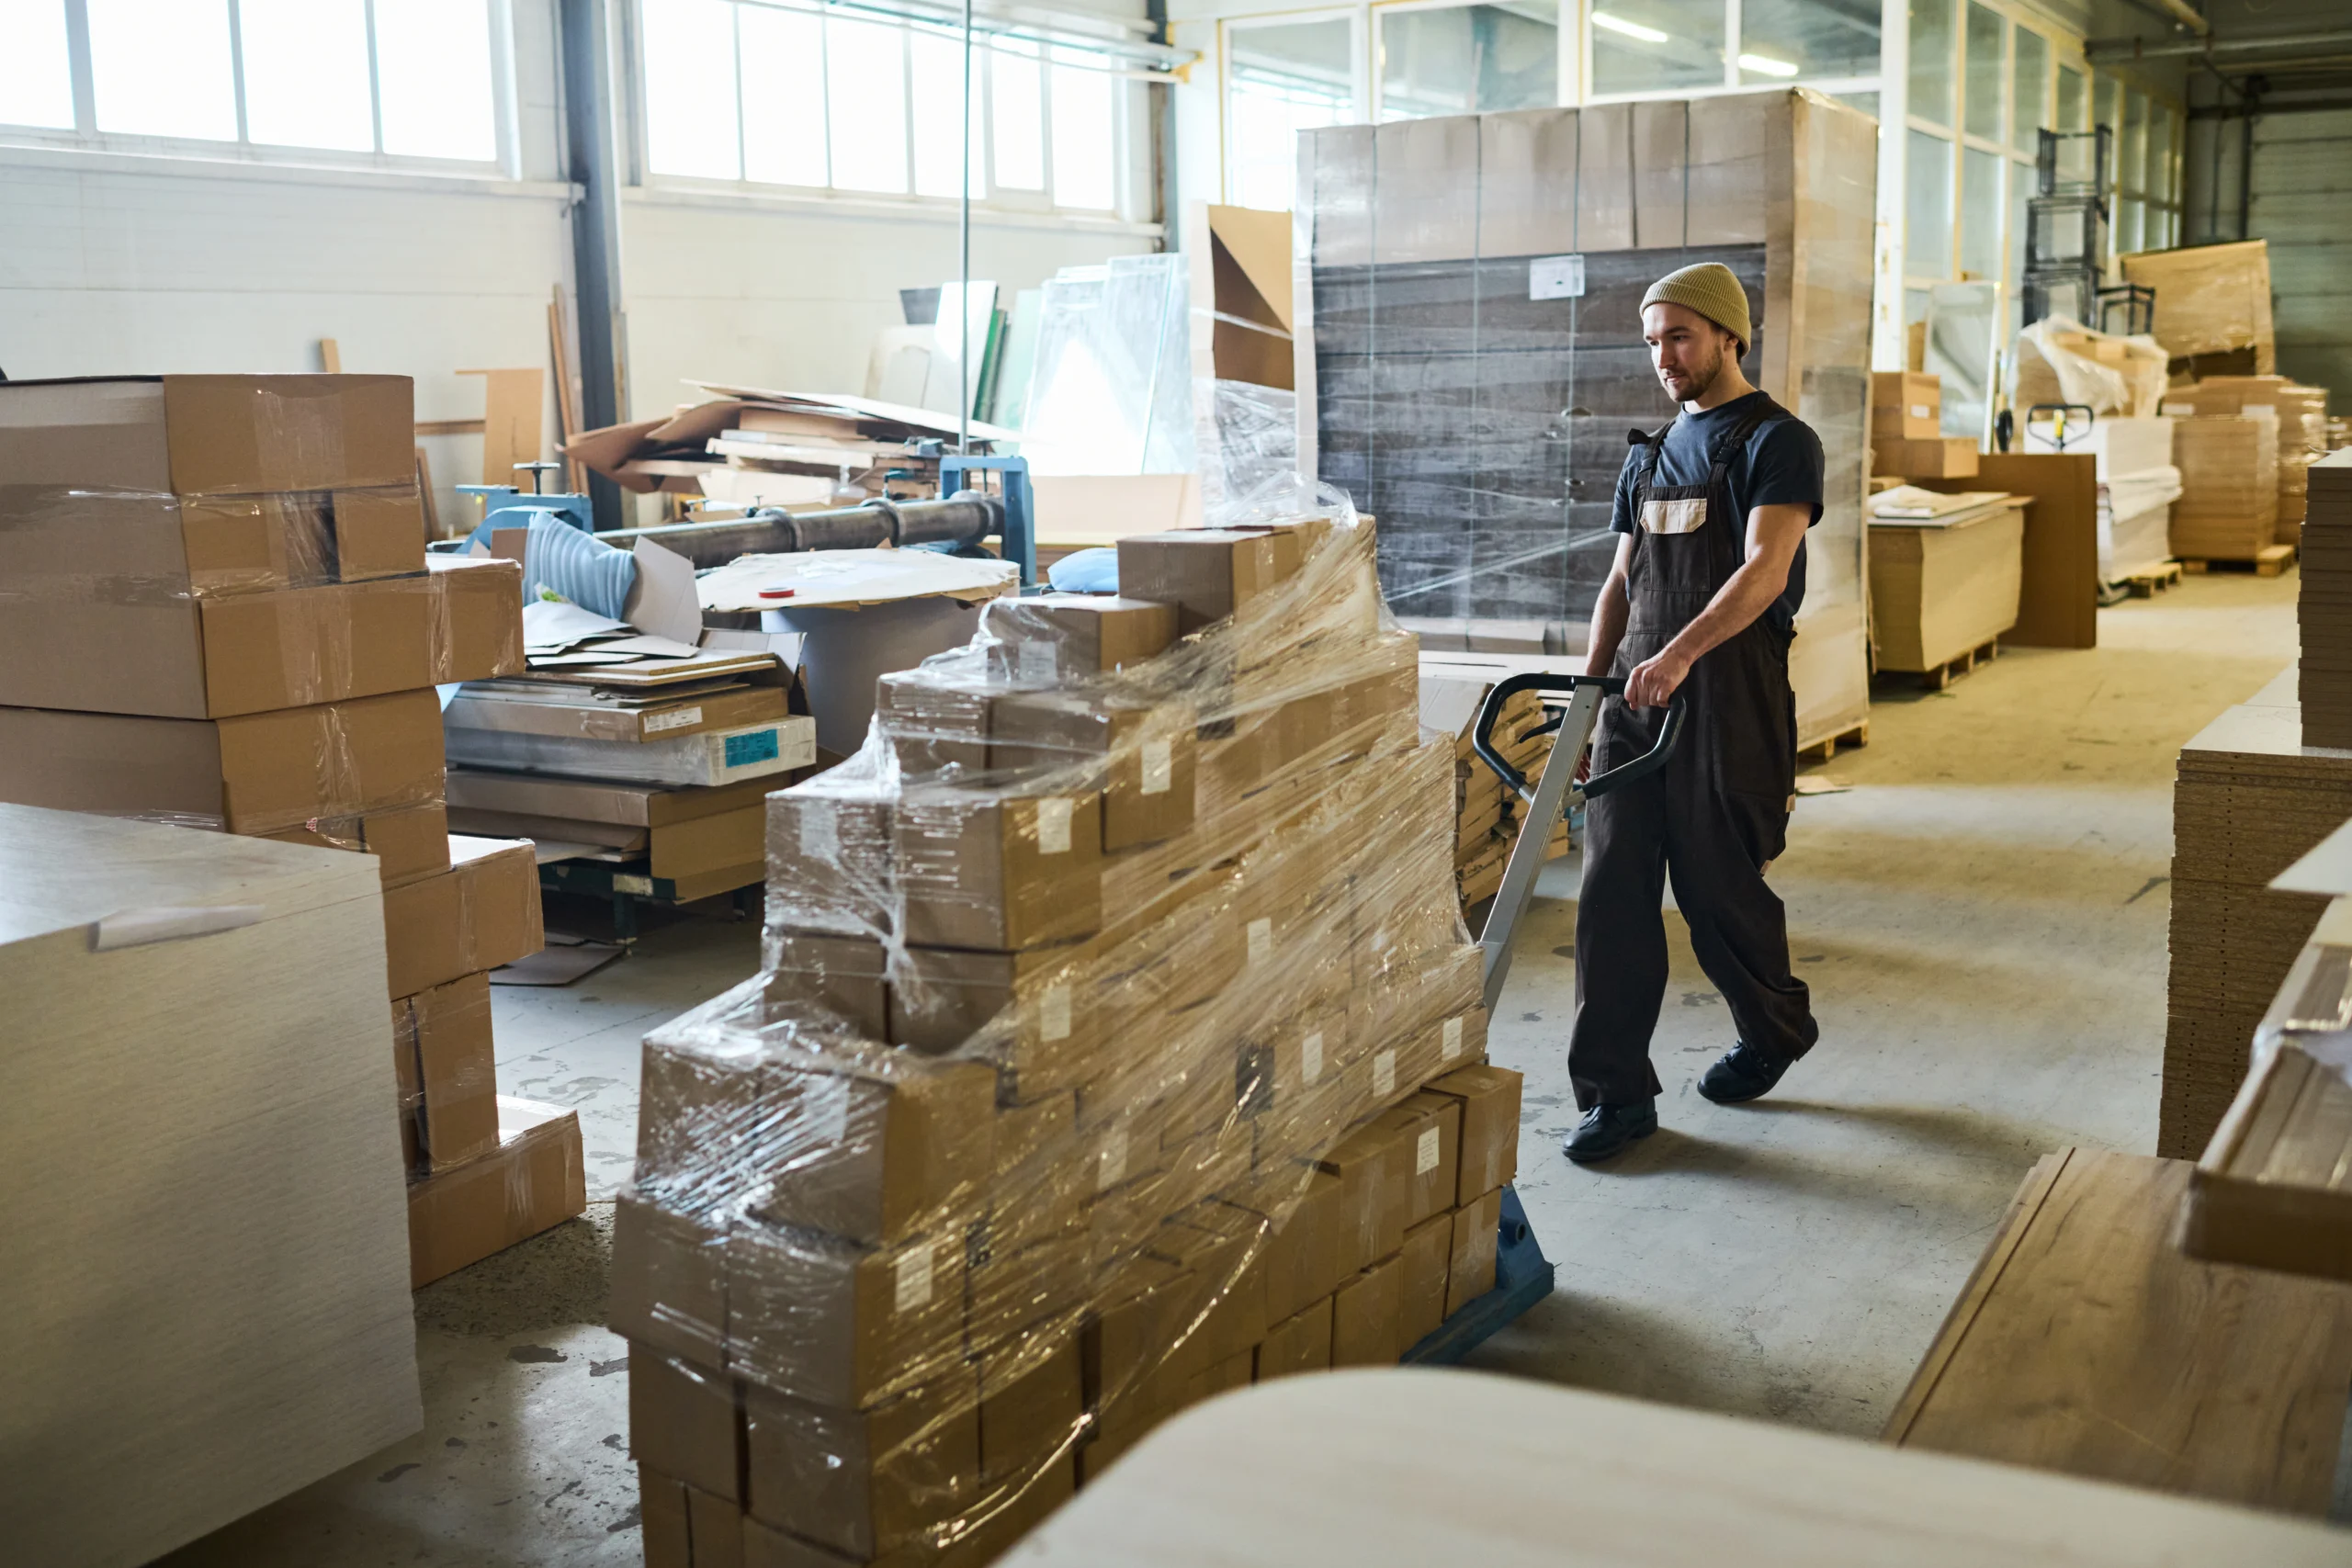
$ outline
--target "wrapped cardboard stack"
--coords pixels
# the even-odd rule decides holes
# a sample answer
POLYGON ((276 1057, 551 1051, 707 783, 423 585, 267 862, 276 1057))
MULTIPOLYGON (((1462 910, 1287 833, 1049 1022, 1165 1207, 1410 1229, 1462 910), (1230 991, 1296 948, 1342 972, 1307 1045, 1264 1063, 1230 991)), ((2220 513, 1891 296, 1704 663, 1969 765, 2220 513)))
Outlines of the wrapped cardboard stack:
POLYGON ((2299 587, 2301 708, 2303 743, 2308 746, 2352 749, 2352 447, 2334 453, 2309 467, 2309 511, 2303 536, 2299 587))
POLYGON ((2128 254, 2119 259, 2125 282, 2154 288, 2155 295, 2154 337, 2170 355, 2170 370, 2175 378, 2228 375, 2271 375, 2275 369, 2275 341, 2267 241, 2250 241, 2128 254))
POLYGON ((2177 778, 2166 1031, 2157 1154, 2192 1159, 2203 1150, 2247 1069, 2254 1032, 2324 907, 2325 898, 2271 890, 2269 882, 2352 815, 2352 751, 2306 745, 2290 669, 2253 700, 2222 715, 2182 749, 2177 778))
POLYGON ((2272 544, 2297 545, 2304 517, 2308 467, 2327 453, 2326 389, 2298 384, 2279 376, 2213 376, 2188 386, 2170 389, 2165 395, 2165 412, 2208 417, 2247 413, 2266 408, 2274 412, 2277 428, 2277 513, 2272 544))
POLYGON ((2248 406, 2236 412, 2207 414, 2168 400, 2166 411, 2182 408, 2190 415, 2175 420, 2174 463, 2180 474, 2181 494, 2173 505, 2170 536, 2172 553, 2184 558, 2253 561, 2276 544, 2278 501, 2278 424, 2275 410, 2266 405, 2248 406))
POLYGON ((1381 603, 1368 530, 1345 513, 1122 539, 1120 600, 1001 600, 971 646, 889 678, 865 750, 841 768, 772 796, 765 970, 648 1038, 636 1181, 618 1204, 612 1318, 632 1340, 632 1449, 640 1465, 648 1563, 982 1563, 1187 1403, 1251 1381, 1337 1365, 1386 1363, 1492 1283, 1501 1188, 1514 1173, 1519 1080, 1485 1065, 1479 964, 1454 902, 1454 742, 1418 725, 1416 648, 1381 603), (1160 651, 1114 671, 1105 651, 1141 636, 1160 651))
POLYGON ((530 1147, 550 1149, 579 1189, 577 1121, 550 1112, 508 1139, 495 1091, 485 971, 537 950, 541 938, 532 846, 449 836, 437 683, 509 674, 522 668, 520 570, 510 562, 427 556, 414 472, 412 383, 404 377, 173 376, 0 385, 0 507, 18 550, 0 614, 0 798, 367 852, 377 856, 384 900, 386 995, 392 1019, 418 1282, 482 1255, 454 1235, 512 1235, 526 1218, 551 1224, 581 1205, 540 1188, 531 1214, 510 1213, 530 1147), (449 1198, 457 1170, 477 1167, 476 1201, 449 1198))

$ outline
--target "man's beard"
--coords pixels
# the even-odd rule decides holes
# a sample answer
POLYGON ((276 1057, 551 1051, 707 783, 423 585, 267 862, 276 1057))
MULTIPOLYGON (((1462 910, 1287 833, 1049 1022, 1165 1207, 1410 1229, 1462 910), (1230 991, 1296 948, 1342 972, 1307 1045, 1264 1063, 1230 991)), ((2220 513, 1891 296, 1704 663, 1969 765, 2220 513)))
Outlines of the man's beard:
POLYGON ((1681 401, 1695 401, 1703 398, 1722 373, 1724 356, 1719 343, 1712 357, 1702 366, 1695 367, 1685 364, 1683 373, 1690 379, 1687 389, 1678 393, 1669 386, 1668 392, 1681 401))

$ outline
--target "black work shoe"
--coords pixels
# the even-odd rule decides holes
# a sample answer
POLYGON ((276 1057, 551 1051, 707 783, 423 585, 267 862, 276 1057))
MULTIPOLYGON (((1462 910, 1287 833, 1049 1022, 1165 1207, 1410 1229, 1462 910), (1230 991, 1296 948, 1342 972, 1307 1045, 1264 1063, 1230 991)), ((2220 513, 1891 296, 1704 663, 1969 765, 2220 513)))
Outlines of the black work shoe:
POLYGON ((1590 1163, 1612 1156, 1638 1140, 1653 1134, 1658 1126, 1653 1098, 1619 1105, 1597 1104, 1588 1111, 1574 1132, 1564 1140, 1563 1151, 1573 1162, 1590 1163))
POLYGON ((1734 1104, 1755 1100, 1774 1088, 1793 1062, 1770 1058, 1741 1041, 1705 1071, 1697 1086, 1702 1096, 1718 1104, 1734 1104))

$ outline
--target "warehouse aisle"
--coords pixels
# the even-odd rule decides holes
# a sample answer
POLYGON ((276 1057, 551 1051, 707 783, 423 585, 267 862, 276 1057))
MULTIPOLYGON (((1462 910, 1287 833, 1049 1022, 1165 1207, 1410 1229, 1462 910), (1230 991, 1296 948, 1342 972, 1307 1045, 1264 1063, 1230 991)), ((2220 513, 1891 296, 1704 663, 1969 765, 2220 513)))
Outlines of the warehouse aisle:
POLYGON ((1556 1149, 1575 1117, 1563 1056, 1573 1002, 1574 862, 1552 869, 1490 1036, 1493 1059, 1528 1073, 1520 1192, 1559 1274, 1558 1293, 1476 1358, 1484 1368, 1845 1433, 1875 1434, 2033 1159, 2065 1143, 2153 1152, 2163 1038, 2172 770, 2177 748, 2224 708, 2251 695, 2295 656, 2294 577, 2190 577, 2170 593, 2102 611, 2096 651, 2015 650, 1938 694, 1875 692, 1871 745, 1806 776, 1852 787, 1803 797, 1774 883, 1788 904, 1796 971, 1813 985, 1824 1041, 1767 1101, 1719 1109, 1695 1093, 1695 1076, 1731 1041, 1727 1018, 1673 919, 1674 970, 1653 1056, 1665 1085, 1660 1134, 1607 1168, 1572 1168, 1556 1149))
MULTIPOLYGON (((1723 1009, 1680 942, 1656 1058, 1668 1086, 1661 1134, 1604 1171, 1568 1168, 1555 1144, 1573 1118, 1561 1055, 1572 994, 1573 859, 1551 868, 1491 1038, 1495 1058, 1529 1073, 1520 1190, 1560 1272, 1560 1292, 1476 1358, 1483 1368, 1850 1433, 1876 1430, 2032 1158, 2067 1141, 2142 1151, 2153 1145, 2161 1044, 2172 755, 2207 719, 2256 690, 2294 654, 2293 579, 2193 578, 2170 594, 2103 613, 2100 650, 2009 654, 1937 696, 1879 695, 1870 748, 1815 772, 1852 789, 1804 799, 1777 884, 1789 902, 1800 972, 1814 982, 1826 1040, 1771 1101, 1731 1111, 1700 1100, 1690 1081, 1727 1042, 1723 1009)), ((430 1287, 416 1298, 428 1424, 421 1435, 165 1560, 176 1568, 459 1568, 639 1564, 635 1483, 627 1457, 626 1345, 602 1326, 613 1184, 628 1171, 641 1033, 753 970, 756 928, 700 923, 651 932, 632 957, 565 990, 495 992, 502 1088, 581 1110, 591 1215, 430 1287)))

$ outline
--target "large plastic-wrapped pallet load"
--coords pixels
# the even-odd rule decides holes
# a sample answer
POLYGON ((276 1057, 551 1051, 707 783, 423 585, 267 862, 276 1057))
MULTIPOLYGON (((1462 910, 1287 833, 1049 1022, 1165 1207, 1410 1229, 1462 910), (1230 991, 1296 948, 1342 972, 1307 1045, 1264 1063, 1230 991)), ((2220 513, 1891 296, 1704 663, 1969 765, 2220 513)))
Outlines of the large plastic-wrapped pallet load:
POLYGON ((1426 636, 1558 654, 1581 650, 1591 606, 1615 553, 1610 508, 1632 428, 1653 432, 1675 414, 1641 341, 1640 299, 1650 282, 1702 260, 1728 265, 1747 288, 1755 338, 1743 365, 1749 380, 1814 427, 1825 446, 1825 512, 1807 537, 1804 602, 1789 657, 1801 747, 1857 730, 1868 718, 1865 504, 1870 453, 1871 288, 1878 127, 1869 117, 1804 88, 1705 97, 1441 117, 1301 132, 1295 245, 1300 468, 1347 491, 1380 524, 1382 584, 1397 615, 1426 636))
POLYGON ((990 605, 974 643, 885 680, 866 747, 841 768, 771 796, 769 905, 763 973, 648 1037, 635 1182, 618 1201, 612 1317, 632 1345, 632 1426, 650 1563, 986 1562, 1176 1409, 1240 1384, 1332 1366, 1389 1363, 1493 1284, 1502 1190, 1515 1170, 1519 1077, 1486 1065, 1480 961, 1455 903, 1455 743, 1419 727, 1416 639, 1390 620, 1376 585, 1371 528, 1340 502, 1120 542, 1120 598, 1012 598, 990 605))

